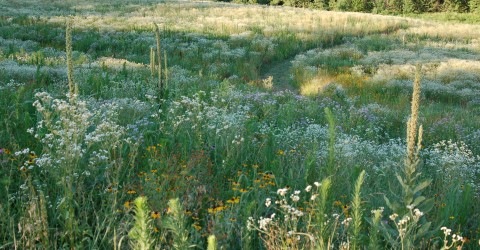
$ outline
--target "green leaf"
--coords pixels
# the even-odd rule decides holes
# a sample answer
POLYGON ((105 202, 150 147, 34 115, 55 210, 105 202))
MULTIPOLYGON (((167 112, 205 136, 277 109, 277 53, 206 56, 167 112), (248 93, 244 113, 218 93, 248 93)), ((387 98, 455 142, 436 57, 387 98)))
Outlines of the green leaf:
POLYGON ((405 189, 406 185, 403 179, 400 175, 396 174, 398 175, 396 175, 397 179, 403 188, 405 189))
POLYGON ((384 199, 386 203, 387 207, 388 207, 393 211, 398 211, 399 205, 399 204, 395 202, 396 203, 391 203, 389 199, 385 196, 384 195, 384 199))
POLYGON ((416 186, 413 192, 416 193, 424 189, 429 186, 432 180, 431 179, 427 179, 429 180, 424 181, 416 186))
POLYGON ((419 208, 422 212, 427 213, 434 207, 434 199, 432 198, 430 198, 422 202, 421 207, 419 207, 419 208))
POLYGON ((416 207, 427 198, 423 197, 425 196, 420 196, 416 198, 415 199, 412 204, 415 208, 416 207))
POLYGON ((424 236, 428 231, 431 225, 431 222, 428 222, 424 224, 418 229, 417 234, 416 234, 418 238, 422 238, 422 236, 424 236))

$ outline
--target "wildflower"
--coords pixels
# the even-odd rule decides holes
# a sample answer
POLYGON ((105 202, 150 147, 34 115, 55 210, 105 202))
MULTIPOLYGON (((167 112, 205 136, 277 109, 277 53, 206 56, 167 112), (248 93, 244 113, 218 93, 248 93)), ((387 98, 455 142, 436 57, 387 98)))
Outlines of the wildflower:
POLYGON ((266 218, 260 217, 260 220, 258 221, 259 225, 260 230, 261 229, 266 230, 268 225, 272 220, 271 218, 266 218))
POLYGON ((271 198, 267 198, 265 202, 265 206, 268 207, 271 205, 271 198))
POLYGON ((194 228, 198 231, 200 231, 202 228, 196 221, 193 225, 194 228))
POLYGON ((153 233, 158 233, 159 231, 160 230, 156 227, 155 226, 153 230, 155 232, 153 233))
POLYGON ((236 196, 238 197, 232 197, 231 199, 227 200, 227 203, 234 204, 239 203, 240 199, 240 197, 236 196))
POLYGON ((342 204, 342 202, 337 200, 337 201, 334 202, 334 205, 337 206, 341 206, 342 204))
POLYGON ((242 188, 238 190, 242 193, 246 193, 248 190, 244 188, 242 188))
POLYGON ((289 197, 291 198, 293 202, 298 202, 300 198, 298 195, 294 194, 293 194, 289 197))
POLYGON ((417 218, 423 216, 424 213, 422 212, 417 208, 415 210, 414 208, 414 213, 417 218))
POLYGON ((131 201, 127 201, 124 203, 124 207, 127 209, 131 208, 131 201))
POLYGON ((279 194, 281 196, 285 196, 285 195, 288 190, 288 188, 282 188, 284 189, 279 189, 277 190, 277 194, 279 194))
POLYGON ((127 191, 127 194, 136 194, 136 191, 132 189, 131 189, 127 191))
POLYGON ((154 219, 156 219, 160 218, 160 213, 157 211, 155 211, 151 213, 151 217, 154 219))
POLYGON ((317 194, 313 194, 310 198, 310 200, 314 201, 318 195, 317 194))
POLYGON ((283 150, 279 149, 277 152, 278 155, 285 155, 285 152, 283 150))
POLYGON ((305 189, 306 192, 310 192, 312 187, 311 185, 308 185, 305 189))
POLYGON ((253 164, 252 167, 256 169, 257 168, 260 166, 257 164, 253 164))
POLYGON ((231 222, 236 222, 236 218, 233 217, 229 219, 231 222))
POLYGON ((395 221, 395 220, 398 216, 399 215, 395 213, 389 216, 390 220, 395 221))

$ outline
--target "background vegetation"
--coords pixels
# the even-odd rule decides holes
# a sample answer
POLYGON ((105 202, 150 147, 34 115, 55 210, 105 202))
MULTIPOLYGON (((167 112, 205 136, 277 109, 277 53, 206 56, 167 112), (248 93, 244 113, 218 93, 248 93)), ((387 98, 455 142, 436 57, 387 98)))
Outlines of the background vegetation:
POLYGON ((226 2, 246 3, 255 4, 281 5, 326 10, 344 11, 365 12, 387 14, 410 14, 442 12, 465 13, 474 13, 476 17, 480 11, 480 2, 477 0, 375 0, 371 1, 367 0, 270 0, 235 0, 226 2))
MULTIPOLYGON (((0 245, 0 249, 206 249, 419 249, 478 248, 480 228, 480 29, 479 25, 357 13, 343 13, 299 8, 210 2, 128 0, 103 2, 90 0, 70 1, 0 1, 0 245)), ((448 19, 449 13, 435 19, 448 19)))

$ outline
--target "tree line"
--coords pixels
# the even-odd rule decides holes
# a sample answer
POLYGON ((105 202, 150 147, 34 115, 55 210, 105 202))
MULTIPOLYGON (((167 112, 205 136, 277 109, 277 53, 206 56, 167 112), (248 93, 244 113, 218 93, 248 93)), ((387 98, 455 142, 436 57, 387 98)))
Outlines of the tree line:
POLYGON ((431 12, 457 12, 462 13, 471 12, 480 14, 480 0, 231 0, 235 2, 275 5, 281 5, 299 7, 306 7, 327 10, 352 11, 357 12, 387 13, 398 14, 420 13, 431 12))

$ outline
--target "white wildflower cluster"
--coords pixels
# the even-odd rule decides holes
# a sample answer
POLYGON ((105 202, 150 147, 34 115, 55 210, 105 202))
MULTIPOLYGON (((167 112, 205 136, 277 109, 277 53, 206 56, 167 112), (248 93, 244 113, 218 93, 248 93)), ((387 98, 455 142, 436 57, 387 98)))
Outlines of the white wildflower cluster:
POLYGON ((452 230, 444 226, 439 229, 442 231, 443 231, 444 237, 443 241, 444 245, 443 245, 442 249, 452 249, 450 248, 462 249, 463 244, 465 243, 465 239, 461 235, 455 234, 452 235, 452 230), (451 237, 451 241, 449 245, 449 237, 451 237))
POLYGON ((227 106, 224 100, 219 100, 219 97, 210 92, 211 97, 207 97, 206 92, 200 91, 191 98, 184 96, 182 96, 180 101, 174 101, 168 111, 173 126, 176 130, 185 129, 201 131, 205 131, 215 136, 223 136, 222 138, 226 139, 231 138, 230 141, 234 144, 241 144, 245 139, 239 134, 234 134, 232 137, 232 132, 237 133, 241 132, 245 129, 243 125, 248 118, 248 107, 237 106, 230 108, 227 106))
POLYGON ((103 112, 101 108, 92 113, 88 107, 87 102, 77 99, 69 101, 60 99, 54 99, 48 93, 43 92, 35 94, 37 99, 33 104, 42 117, 34 129, 34 135, 43 145, 44 152, 36 159, 35 164, 43 170, 49 172, 53 169, 62 169, 75 175, 76 168, 81 168, 78 164, 82 159, 89 163, 88 167, 84 166, 78 171, 88 177, 96 167, 103 166, 112 161, 112 150, 116 150, 124 141, 126 134, 126 129, 115 122, 115 118, 114 111, 107 108, 108 112, 103 112))
MULTIPOLYGON (((400 216, 396 213, 391 214, 389 217, 390 220, 395 223, 395 227, 396 227, 401 238, 404 238, 412 228, 417 226, 420 219, 424 214, 424 213, 419 210, 420 209, 414 207, 414 205, 407 205, 406 207, 409 211, 410 212, 406 214, 401 217, 401 219, 397 221, 397 218, 400 216)), ((374 215, 383 213, 383 207, 379 210, 381 211, 377 210, 371 211, 374 215)))
POLYGON ((448 141, 444 141, 434 144, 433 148, 429 149, 427 153, 429 157, 427 159, 426 166, 436 170, 442 179, 446 182, 452 182, 463 183, 466 185, 470 185, 476 192, 478 196, 480 192, 479 178, 480 174, 480 156, 474 155, 464 142, 454 142, 450 140, 448 141))

